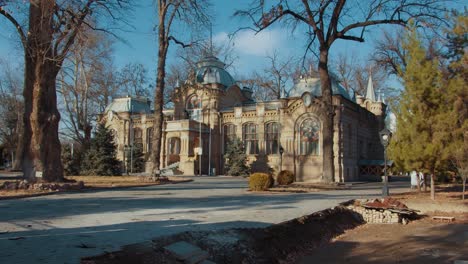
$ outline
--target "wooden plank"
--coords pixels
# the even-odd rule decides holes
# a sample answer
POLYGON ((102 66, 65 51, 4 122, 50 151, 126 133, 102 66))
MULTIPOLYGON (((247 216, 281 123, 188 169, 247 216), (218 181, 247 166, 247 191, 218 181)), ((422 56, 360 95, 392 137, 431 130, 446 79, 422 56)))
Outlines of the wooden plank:
POLYGON ((455 219, 454 217, 440 216, 433 216, 432 219, 435 220, 443 220, 454 221, 455 219))

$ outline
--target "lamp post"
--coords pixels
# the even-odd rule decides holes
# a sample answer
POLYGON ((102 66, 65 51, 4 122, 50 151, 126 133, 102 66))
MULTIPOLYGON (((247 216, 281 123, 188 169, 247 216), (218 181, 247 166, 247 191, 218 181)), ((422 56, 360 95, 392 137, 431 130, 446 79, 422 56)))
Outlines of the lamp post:
POLYGON ((282 156, 284 152, 284 149, 281 145, 279 149, 280 159, 280 164, 279 171, 282 171, 282 156))
POLYGON ((379 132, 381 144, 383 145, 384 149, 384 176, 383 181, 382 196, 385 197, 389 195, 388 179, 387 170, 387 148, 390 142, 392 135, 391 131, 390 131, 386 128, 383 129, 383 130, 379 132))
POLYGON ((131 147, 127 145, 125 145, 124 148, 124 162, 125 172, 128 176, 128 165, 127 167, 128 156, 130 155, 131 147))

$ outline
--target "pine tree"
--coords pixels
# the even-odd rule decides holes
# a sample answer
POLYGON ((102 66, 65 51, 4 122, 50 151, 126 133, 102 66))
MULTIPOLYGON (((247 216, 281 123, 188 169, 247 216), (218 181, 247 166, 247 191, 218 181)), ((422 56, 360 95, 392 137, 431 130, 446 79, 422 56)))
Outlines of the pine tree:
POLYGON ((228 142, 228 143, 224 157, 226 161, 225 164, 225 171, 227 175, 234 176, 241 176, 248 175, 250 171, 249 167, 246 164, 247 160, 247 156, 244 149, 242 141, 238 138, 234 138, 228 142))
POLYGON ((408 170, 416 170, 431 174, 431 199, 435 199, 435 189, 434 182, 435 174, 447 157, 444 147, 448 144, 448 133, 443 121, 447 118, 447 101, 446 91, 443 86, 442 74, 438 66, 439 62, 436 60, 429 60, 426 56, 427 52, 423 47, 416 30, 412 30, 407 37, 404 46, 407 51, 407 64, 406 71, 402 73, 404 86, 404 90, 401 95, 399 106, 396 110, 397 123, 395 136, 390 148, 390 153, 391 157, 395 162, 399 162, 401 166, 408 170))
POLYGON ((114 139, 112 134, 110 130, 102 124, 99 124, 93 138, 89 149, 86 153, 84 157, 82 169, 82 175, 93 175, 106 176, 121 175, 121 166, 120 161, 116 159, 116 147, 114 143, 114 139))
POLYGON ((451 61, 444 77, 447 84, 449 100, 449 104, 452 108, 447 119, 444 120, 446 123, 451 136, 450 144, 447 149, 450 160, 461 176, 463 185, 462 199, 465 199, 465 188, 468 175, 468 82, 468 53, 465 52, 465 49, 468 44, 468 17, 465 9, 464 14, 457 14, 453 17, 454 21, 454 25, 447 37, 449 41, 447 47, 447 52, 446 57, 451 61))

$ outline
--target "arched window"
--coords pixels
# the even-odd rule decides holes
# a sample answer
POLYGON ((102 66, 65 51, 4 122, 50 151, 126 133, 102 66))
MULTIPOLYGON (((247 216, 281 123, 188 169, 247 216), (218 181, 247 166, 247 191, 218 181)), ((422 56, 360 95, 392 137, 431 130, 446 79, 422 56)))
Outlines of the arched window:
POLYGON ((151 128, 147 128, 146 140, 147 148, 147 152, 151 152, 152 148, 153 134, 153 127, 149 127, 151 128))
POLYGON ((168 139, 168 155, 179 155, 180 153, 180 138, 174 137, 168 139))
POLYGON ((186 110, 189 119, 200 121, 201 119, 201 115, 202 103, 198 96, 195 94, 194 94, 189 97, 188 97, 186 105, 186 110))
POLYGON ((275 122, 270 122, 272 123, 267 123, 265 126, 265 130, 266 154, 278 154, 279 150, 279 124, 275 122))
POLYGON ((310 118, 303 120, 300 126, 299 131, 299 140, 300 146, 299 151, 300 155, 319 155, 319 148, 320 124, 318 120, 310 118))
POLYGON ((226 148, 229 142, 236 138, 236 126, 233 124, 226 124, 224 127, 224 142, 225 148, 226 148))
POLYGON ((259 150, 258 143, 257 131, 257 127, 256 124, 252 123, 248 123, 243 125, 243 142, 246 152, 246 154, 258 154, 259 150))
POLYGON ((143 146, 142 131, 142 129, 140 128, 134 128, 133 131, 133 143, 135 148, 138 148, 142 150, 143 146))

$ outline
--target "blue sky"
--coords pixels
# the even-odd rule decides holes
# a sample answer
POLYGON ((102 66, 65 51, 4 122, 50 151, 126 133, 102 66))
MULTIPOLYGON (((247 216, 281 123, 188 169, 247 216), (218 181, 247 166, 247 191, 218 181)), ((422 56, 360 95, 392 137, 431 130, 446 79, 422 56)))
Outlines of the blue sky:
MULTIPOLYGON (((303 55, 305 44, 300 31, 295 32, 294 36, 288 29, 284 29, 277 26, 255 35, 253 31, 246 30, 238 32, 234 40, 230 40, 228 35, 234 32, 241 26, 248 25, 249 21, 232 16, 235 10, 246 8, 252 0, 239 0, 235 1, 221 0, 215 0, 213 7, 214 18, 213 27, 213 37, 214 43, 220 45, 228 42, 234 46, 235 55, 238 59, 235 62, 232 70, 234 75, 246 76, 253 70, 261 70, 268 61, 265 56, 274 52, 279 51, 280 55, 286 57, 292 55, 300 57, 303 55)), ((153 15, 154 9, 151 4, 151 0, 144 3, 135 11, 137 15, 134 22, 134 26, 138 29, 136 33, 129 33, 123 36, 129 43, 117 43, 115 47, 116 51, 115 60, 117 65, 123 65, 128 62, 136 62, 145 64, 151 72, 155 71, 157 56, 157 47, 155 35, 153 29, 155 24, 153 15)), ((372 48, 371 41, 374 37, 370 36, 368 42, 364 43, 360 43, 349 41, 337 41, 334 45, 332 54, 345 53, 353 54, 357 59, 365 59, 372 48)), ((168 64, 175 63, 175 54, 176 46, 172 44, 168 58, 168 64)), ((210 35, 208 28, 205 33, 207 40, 210 35)))
MULTIPOLYGON (((250 31, 243 31, 237 34, 236 39, 231 43, 238 58, 233 65, 232 74, 236 76, 245 76, 254 70, 261 71, 268 61, 264 56, 276 50, 284 57, 292 55, 300 57, 304 53, 305 42, 301 31, 297 31, 292 35, 287 28, 273 27, 257 35, 250 31)), ((145 64, 153 79, 155 75, 157 47, 154 29, 155 22, 154 11, 151 0, 141 0, 140 5, 135 10, 134 18, 130 20, 135 29, 134 32, 120 32, 119 35, 127 41, 127 43, 119 42, 115 43, 115 66, 120 67, 130 62, 145 64)), ((228 40, 228 34, 232 33, 241 25, 248 25, 248 21, 233 17, 234 10, 247 8, 251 0, 214 0, 213 13, 215 17, 213 24, 213 36, 214 42, 219 44, 228 40)), ((372 51, 372 43, 381 36, 382 28, 374 27, 366 37, 366 43, 339 40, 333 44, 330 54, 332 59, 339 54, 345 54, 352 55, 354 59, 364 63, 372 51)), ((15 65, 22 65, 22 54, 18 42, 18 37, 12 26, 2 18, 0 22, 0 28, 6 28, 6 30, 0 30, 0 58, 10 61, 15 65)), ((171 46, 168 64, 175 63, 175 45, 171 46)), ((210 34, 208 29, 206 35, 207 40, 210 34)), ((185 31, 180 28, 176 30, 185 31)))

